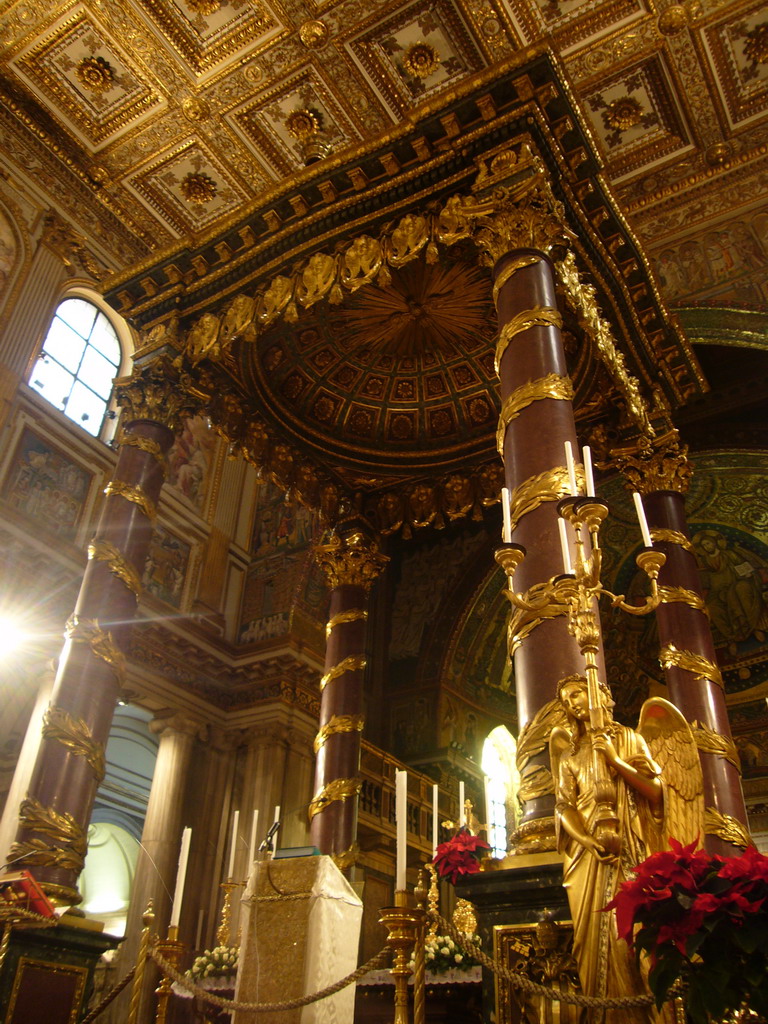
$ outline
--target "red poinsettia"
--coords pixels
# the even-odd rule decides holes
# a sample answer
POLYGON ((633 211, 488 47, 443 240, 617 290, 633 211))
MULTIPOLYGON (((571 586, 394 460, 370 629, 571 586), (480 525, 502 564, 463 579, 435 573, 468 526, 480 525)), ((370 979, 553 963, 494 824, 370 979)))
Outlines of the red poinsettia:
POLYGON ((438 845, 433 862, 440 877, 449 879, 454 886, 460 876, 477 873, 480 869, 480 860, 490 848, 488 843, 471 833, 466 827, 462 827, 449 841, 438 845))
POLYGON ((633 878, 623 883, 614 899, 604 909, 615 909, 618 933, 641 955, 644 951, 650 958, 649 984, 660 1006, 678 977, 685 981, 685 1003, 689 1018, 696 1024, 724 1018, 726 1013, 743 1005, 765 1016, 768 1011, 768 859, 751 847, 738 857, 726 859, 696 849, 696 842, 686 846, 671 838, 671 849, 653 855, 637 867, 633 878))

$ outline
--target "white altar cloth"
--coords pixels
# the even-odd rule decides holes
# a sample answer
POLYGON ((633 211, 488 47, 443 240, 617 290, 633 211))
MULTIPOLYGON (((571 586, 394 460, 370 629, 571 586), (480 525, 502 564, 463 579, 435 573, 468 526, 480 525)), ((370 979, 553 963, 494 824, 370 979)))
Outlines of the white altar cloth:
MULTIPOLYGON (((242 900, 242 934, 236 1000, 261 1003, 287 1001, 320 990, 356 970, 362 909, 362 902, 329 856, 265 860, 256 864, 242 900)), ((235 1012, 232 1024, 350 1024, 354 1015, 355 984, 351 984, 336 994, 302 1008, 272 1013, 235 1012)))

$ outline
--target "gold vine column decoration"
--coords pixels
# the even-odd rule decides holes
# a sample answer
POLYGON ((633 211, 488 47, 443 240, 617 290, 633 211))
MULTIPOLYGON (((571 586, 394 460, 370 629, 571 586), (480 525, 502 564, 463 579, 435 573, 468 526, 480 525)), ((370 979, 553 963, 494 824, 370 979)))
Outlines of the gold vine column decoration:
POLYGON ((683 603, 694 609, 702 612, 709 618, 709 614, 704 599, 697 593, 681 586, 659 586, 659 592, 661 603, 683 603))
POLYGON ((680 650, 673 644, 668 644, 660 650, 659 659, 663 668, 678 667, 690 672, 699 678, 709 680, 724 689, 724 683, 719 668, 708 659, 689 650, 680 650))
POLYGON ((351 655, 346 657, 340 662, 335 665, 321 677, 320 684, 321 692, 331 682, 348 672, 365 669, 367 663, 366 658, 362 655, 351 655))
POLYGON ((358 843, 354 842, 350 847, 340 853, 333 854, 332 858, 337 867, 341 871, 345 871, 356 863, 360 855, 360 848, 358 843))
POLYGON ((19 822, 21 828, 49 837, 51 843, 39 838, 13 843, 9 855, 9 861, 22 860, 28 864, 60 867, 73 870, 78 873, 82 870, 87 850, 87 839, 85 831, 69 813, 62 814, 44 806, 34 798, 27 797, 20 805, 19 822))
POLYGON ((355 715, 333 715, 328 722, 319 729, 314 741, 314 751, 316 755, 330 736, 337 734, 355 732, 362 732, 364 725, 364 717, 355 715))
POLYGON ((754 845, 752 838, 743 824, 733 816, 721 813, 714 806, 706 808, 704 822, 705 832, 743 849, 754 845))
POLYGON ((84 757, 92 770, 97 782, 101 782, 105 774, 105 752, 104 745, 94 740, 90 728, 83 719, 76 719, 65 710, 50 704, 44 715, 42 733, 44 738, 57 740, 75 755, 84 757))
POLYGON ((526 254, 513 258, 497 276, 493 286, 493 296, 494 304, 497 304, 499 293, 504 286, 520 270, 526 267, 532 266, 541 262, 541 257, 534 254, 526 254))
MULTIPOLYGON (((544 502, 556 502, 570 494, 567 467, 560 466, 545 471, 524 481, 515 488, 510 497, 512 530, 514 530, 523 517, 537 508, 544 502)), ((577 476, 584 487, 583 467, 577 465, 577 476)))
POLYGON ((310 822, 321 811, 333 802, 347 800, 358 795, 362 787, 362 778, 337 778, 328 783, 314 796, 309 805, 308 814, 310 822))
POLYGON ((741 763, 737 748, 732 739, 694 720, 691 724, 692 732, 698 749, 703 752, 721 757, 728 761, 741 773, 741 763))
POLYGON ((521 774, 521 778, 518 797, 521 802, 526 802, 555 792, 554 781, 551 771, 544 766, 535 764, 527 766, 521 774))
POLYGON ((690 553, 694 554, 694 549, 692 543, 683 533, 671 529, 657 528, 651 528, 650 532, 653 543, 664 542, 678 545, 690 553))
MULTIPOLYGON (((535 612, 522 608, 515 608, 511 610, 508 626, 508 649, 511 657, 521 645, 526 638, 544 621, 567 613, 568 605, 552 600, 541 606, 537 604, 535 612)), ((529 603, 535 603, 551 590, 549 583, 545 582, 533 585, 522 597, 529 603)))
POLYGON ((138 600, 141 594, 141 583, 139 575, 135 568, 128 562, 120 551, 110 542, 103 539, 93 538, 88 547, 88 558, 105 563, 111 572, 129 588, 138 600))
POLYGON ((117 444, 120 446, 134 447, 151 456, 158 462, 163 471, 163 476, 167 475, 168 463, 165 455, 161 447, 156 441, 134 433, 121 430, 117 438, 117 444))
POLYGON ((329 638, 334 628, 340 625, 357 621, 367 621, 368 615, 367 611, 363 609, 350 609, 338 613, 330 618, 326 625, 325 631, 326 639, 329 638))
POLYGON ((106 496, 119 496, 137 505, 149 519, 154 521, 157 516, 157 506, 140 486, 134 486, 120 480, 113 480, 108 483, 104 490, 106 496))
POLYGON ((89 645, 94 655, 107 663, 117 678, 118 682, 122 685, 125 677, 125 656, 115 643, 110 632, 102 630, 97 620, 87 619, 73 615, 67 622, 65 629, 65 637, 73 642, 85 643, 89 645))
POLYGON ((562 317, 556 308, 539 306, 525 310, 521 310, 505 323, 500 332, 495 355, 495 370, 498 375, 501 360, 508 346, 517 335, 534 327, 554 327, 562 329, 563 323, 562 317))
POLYGON ((553 372, 544 377, 529 381, 514 390, 505 400, 500 413, 497 430, 497 449, 503 458, 504 441, 507 427, 523 410, 533 403, 545 399, 572 401, 574 394, 573 386, 569 377, 564 377, 553 372))

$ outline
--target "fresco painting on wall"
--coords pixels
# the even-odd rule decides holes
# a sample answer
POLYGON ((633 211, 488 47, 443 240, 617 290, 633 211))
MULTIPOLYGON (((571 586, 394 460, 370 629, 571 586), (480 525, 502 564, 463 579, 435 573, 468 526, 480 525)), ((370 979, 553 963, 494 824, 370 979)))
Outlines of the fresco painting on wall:
POLYGON ((64 540, 74 541, 92 475, 83 469, 29 429, 25 428, 20 438, 6 477, 4 497, 10 506, 23 516, 40 524, 49 532, 64 540))
POLYGON ((302 548, 312 540, 312 516, 310 511, 302 505, 287 500, 283 494, 270 484, 263 485, 255 515, 252 539, 252 551, 255 557, 260 558, 270 556, 281 550, 302 548))
POLYGON ((176 608, 180 607, 186 573, 190 555, 191 546, 178 538, 161 526, 157 526, 153 532, 142 580, 142 585, 148 593, 172 605, 176 608))
POLYGON ((286 633, 290 627, 290 616, 297 590, 301 586, 306 560, 301 554, 282 557, 278 556, 255 563, 249 568, 244 587, 239 643, 247 643, 263 641, 286 633))
POLYGON ((689 238, 677 245, 668 247, 658 254, 654 262, 664 293, 668 299, 675 303, 694 296, 720 302, 765 302, 768 298, 768 283, 762 269, 768 249, 765 231, 767 215, 761 212, 750 221, 737 221, 689 238))
POLYGON ((211 428, 208 419, 202 415, 185 419, 183 428, 176 438, 168 456, 168 484, 174 487, 190 501, 199 512, 203 509, 213 456, 217 441, 217 436, 211 428))

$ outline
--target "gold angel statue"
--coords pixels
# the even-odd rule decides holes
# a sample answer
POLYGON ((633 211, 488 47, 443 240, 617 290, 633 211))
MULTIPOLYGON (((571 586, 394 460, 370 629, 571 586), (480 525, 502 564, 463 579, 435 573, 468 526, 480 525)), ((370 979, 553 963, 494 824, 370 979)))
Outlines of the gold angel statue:
MULTIPOLYGON (((648 992, 626 943, 618 938, 613 912, 601 912, 638 863, 657 850, 667 848, 669 835, 686 843, 703 836, 702 776, 697 749, 689 724, 675 706, 661 698, 650 698, 642 707, 637 731, 613 720, 610 692, 601 682, 598 689, 598 708, 590 700, 586 677, 575 675, 560 680, 557 693, 566 713, 569 728, 554 727, 549 741, 556 796, 556 825, 559 849, 564 853, 564 881, 573 920, 575 956, 584 993, 596 996, 624 996, 648 992)), ((624 1008, 590 1015, 590 1021, 645 1022, 656 1019, 650 1008, 624 1008)))

